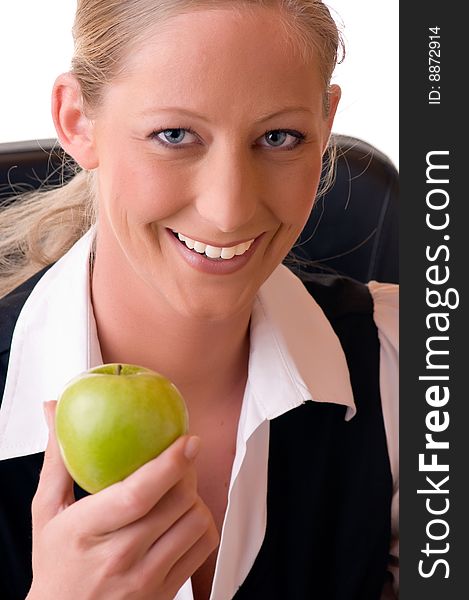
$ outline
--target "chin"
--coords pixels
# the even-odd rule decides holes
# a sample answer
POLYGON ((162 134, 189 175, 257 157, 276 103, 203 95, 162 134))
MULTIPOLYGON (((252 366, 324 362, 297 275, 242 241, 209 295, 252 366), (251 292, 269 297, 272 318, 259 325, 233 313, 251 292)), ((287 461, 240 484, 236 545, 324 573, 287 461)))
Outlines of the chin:
POLYGON ((227 293, 222 289, 215 297, 212 293, 209 298, 199 294, 197 298, 182 298, 177 304, 176 310, 186 318, 216 323, 226 321, 240 316, 241 314, 246 313, 250 315, 257 289, 250 291, 244 289, 242 293, 227 293))

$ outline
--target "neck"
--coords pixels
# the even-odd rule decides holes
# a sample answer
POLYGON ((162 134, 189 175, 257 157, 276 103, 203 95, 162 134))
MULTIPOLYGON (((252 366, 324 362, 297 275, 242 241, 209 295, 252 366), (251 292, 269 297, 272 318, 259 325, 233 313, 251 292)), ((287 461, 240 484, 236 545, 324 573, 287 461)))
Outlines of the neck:
POLYGON ((129 276, 129 271, 122 273, 122 264, 119 270, 114 269, 97 251, 92 278, 92 299, 103 362, 118 362, 142 365, 161 373, 174 382, 186 400, 192 413, 197 412, 204 413, 215 404, 221 409, 233 398, 238 398, 245 386, 249 353, 249 330, 250 310, 216 321, 192 317, 178 312, 136 276, 129 276))

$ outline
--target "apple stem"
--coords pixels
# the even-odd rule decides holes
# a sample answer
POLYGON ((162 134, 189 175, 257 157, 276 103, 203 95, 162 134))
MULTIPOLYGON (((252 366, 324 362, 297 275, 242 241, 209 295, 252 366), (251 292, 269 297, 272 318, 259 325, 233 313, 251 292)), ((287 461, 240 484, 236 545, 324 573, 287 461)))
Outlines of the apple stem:
POLYGON ((119 375, 120 375, 122 370, 122 366, 121 364, 117 364, 116 367, 116 373, 114 374, 119 375))

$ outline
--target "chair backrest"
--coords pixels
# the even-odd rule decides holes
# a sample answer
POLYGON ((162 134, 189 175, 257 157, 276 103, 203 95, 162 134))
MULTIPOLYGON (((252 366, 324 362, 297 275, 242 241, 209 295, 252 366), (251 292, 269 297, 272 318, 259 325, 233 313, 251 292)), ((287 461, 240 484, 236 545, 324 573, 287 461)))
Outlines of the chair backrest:
MULTIPOLYGON (((399 178, 397 170, 391 160, 373 146, 357 138, 334 134, 334 138, 338 151, 334 184, 316 203, 301 236, 294 248, 294 254, 303 262, 309 263, 300 269, 315 272, 333 272, 350 276, 364 282, 374 279, 379 281, 398 282, 398 206, 399 178)), ((67 180, 73 170, 62 171, 64 153, 53 139, 30 142, 19 142, 8 144, 0 144, 0 203, 17 192, 38 188, 43 181, 49 185, 57 185, 67 180)))
POLYGON ((397 169, 389 158, 372 145, 357 138, 335 134, 334 138, 338 151, 334 183, 326 193, 316 201, 308 221, 294 249, 294 254, 300 258, 314 263, 306 270, 320 272, 331 272, 347 275, 365 283, 371 280, 398 283, 399 277, 398 207, 399 187, 399 177, 397 169))
POLYGON ((0 203, 20 193, 36 189, 43 185, 59 185, 71 175, 66 172, 62 175, 62 166, 65 158, 68 158, 60 147, 55 139, 43 139, 39 140, 24 141, 0 144, 0 203))

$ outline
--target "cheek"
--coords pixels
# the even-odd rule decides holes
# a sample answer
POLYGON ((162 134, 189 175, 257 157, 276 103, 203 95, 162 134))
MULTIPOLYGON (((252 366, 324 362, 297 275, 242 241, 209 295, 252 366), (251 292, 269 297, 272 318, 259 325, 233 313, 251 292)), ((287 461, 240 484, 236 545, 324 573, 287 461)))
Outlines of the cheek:
POLYGON ((131 157, 118 155, 99 167, 100 194, 103 200, 113 211, 117 210, 119 214, 125 213, 127 221, 142 225, 169 218, 183 208, 190 200, 190 179, 183 169, 177 169, 172 165, 142 157, 135 159, 131 157))
POLYGON ((283 169, 270 177, 271 185, 270 198, 276 199, 271 207, 280 222, 295 230, 301 231, 308 218, 315 200, 321 172, 321 161, 316 161, 295 165, 288 169, 283 169))

